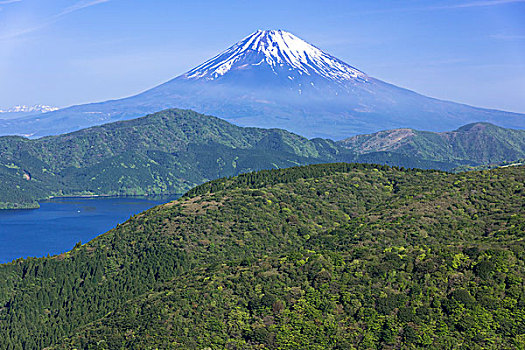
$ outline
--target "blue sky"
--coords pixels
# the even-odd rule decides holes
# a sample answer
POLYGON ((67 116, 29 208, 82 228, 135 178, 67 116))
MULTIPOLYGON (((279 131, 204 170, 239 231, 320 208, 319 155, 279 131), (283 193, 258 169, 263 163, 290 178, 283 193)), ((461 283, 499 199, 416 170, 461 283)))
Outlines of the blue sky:
POLYGON ((40 103, 61 106, 118 98, 134 94, 168 80, 192 68, 258 29, 285 29, 374 77, 430 96, 478 106, 521 112, 525 112, 525 0, 387 1, 272 1, 236 1, 52 0, 0 0, 0 107, 40 103))

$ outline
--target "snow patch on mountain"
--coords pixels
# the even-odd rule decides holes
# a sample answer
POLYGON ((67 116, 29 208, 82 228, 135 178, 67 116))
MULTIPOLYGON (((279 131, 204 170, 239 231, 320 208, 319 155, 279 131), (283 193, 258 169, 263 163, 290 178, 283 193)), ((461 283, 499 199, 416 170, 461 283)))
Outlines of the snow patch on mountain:
POLYGON ((47 105, 37 104, 32 106, 20 105, 4 109, 0 109, 0 113, 43 113, 55 111, 59 109, 58 107, 49 106, 47 105))
POLYGON ((350 81, 367 81, 368 77, 365 73, 328 54, 290 33, 282 30, 258 30, 213 58, 200 65, 183 75, 185 79, 194 79, 215 80, 234 70, 245 69, 249 66, 260 66, 265 64, 271 68, 276 75, 280 71, 295 71, 301 75, 312 76, 319 76, 327 80, 343 83, 350 81))

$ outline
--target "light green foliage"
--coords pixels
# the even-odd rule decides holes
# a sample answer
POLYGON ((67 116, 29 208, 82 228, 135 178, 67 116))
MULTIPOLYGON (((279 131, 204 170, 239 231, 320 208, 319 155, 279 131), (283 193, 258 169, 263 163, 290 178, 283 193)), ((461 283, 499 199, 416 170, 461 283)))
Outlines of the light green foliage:
POLYGON ((39 349, 49 346, 54 349, 264 349, 371 349, 375 348, 490 349, 513 349, 522 347, 525 333, 525 212, 523 208, 525 167, 457 174, 429 171, 400 170, 387 167, 355 164, 329 164, 254 173, 205 183, 177 201, 148 210, 87 244, 78 245, 70 253, 50 258, 21 260, 0 267, 0 349, 39 349))

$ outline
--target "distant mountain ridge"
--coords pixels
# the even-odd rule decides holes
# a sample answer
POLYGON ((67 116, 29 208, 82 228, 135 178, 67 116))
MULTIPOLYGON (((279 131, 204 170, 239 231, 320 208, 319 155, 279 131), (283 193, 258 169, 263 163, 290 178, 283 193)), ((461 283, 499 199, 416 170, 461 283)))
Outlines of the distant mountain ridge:
POLYGON ((393 152, 438 161, 470 163, 474 165, 496 163, 511 159, 519 159, 525 156, 525 130, 515 130, 501 128, 489 123, 473 123, 464 126, 454 131, 438 133, 411 129, 398 129, 383 131, 367 135, 359 135, 340 141, 342 146, 359 154, 374 152, 393 152))
MULTIPOLYGON (((28 116, 39 116, 45 113, 51 112, 59 110, 59 108, 47 105, 38 104, 30 106, 24 105, 19 105, 7 108, 0 108, 0 125, 4 121, 22 118, 28 116)), ((11 121, 7 123, 12 123, 11 121)))
POLYGON ((57 134, 114 121, 130 119, 169 108, 183 108, 217 116, 237 125, 270 128, 280 128, 309 137, 320 137, 338 140, 357 134, 370 133, 385 129, 406 128, 435 131, 451 130, 472 122, 484 121, 507 127, 525 129, 525 116, 521 114, 477 108, 461 104, 429 98, 371 77, 358 69, 328 54, 288 32, 280 30, 256 31, 218 55, 193 69, 159 86, 134 96, 122 99, 76 106, 38 116, 28 117, 14 121, 0 121, 0 135, 16 134, 34 137, 57 134))
POLYGON ((476 166, 525 159, 525 131, 505 129, 488 124, 468 125, 454 132, 439 134, 428 132, 396 130, 360 136, 339 142, 323 139, 310 139, 279 129, 242 128, 217 118, 186 110, 171 109, 129 121, 122 121, 89 128, 67 134, 32 140, 17 136, 0 137, 0 209, 38 207, 37 201, 53 196, 90 195, 145 195, 182 193, 197 185, 209 180, 263 169, 282 168, 298 165, 333 162, 351 162, 385 164, 408 168, 452 170, 458 167, 476 166), (416 136, 412 140, 406 133, 416 136))
POLYGON ((34 113, 32 112, 44 113, 58 110, 60 108, 47 105, 37 104, 35 105, 30 106, 24 105, 19 105, 8 108, 0 108, 0 113, 34 113))

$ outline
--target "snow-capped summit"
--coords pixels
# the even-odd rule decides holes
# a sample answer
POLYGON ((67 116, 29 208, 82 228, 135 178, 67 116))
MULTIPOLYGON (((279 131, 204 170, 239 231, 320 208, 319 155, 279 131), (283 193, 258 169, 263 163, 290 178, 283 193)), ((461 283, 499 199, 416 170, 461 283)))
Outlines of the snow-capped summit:
POLYGON ((367 81, 366 74, 297 37, 289 32, 281 30, 258 30, 211 59, 186 73, 183 77, 187 79, 197 79, 214 80, 222 77, 229 73, 247 70, 258 66, 264 69, 269 67, 275 75, 285 74, 288 79, 292 80, 304 75, 316 78, 320 77, 341 83, 356 80, 367 81))
POLYGON ((368 134, 387 129, 409 128, 432 131, 450 130, 473 122, 485 121, 509 128, 525 128, 525 115, 500 111, 482 109, 427 97, 382 81, 370 76, 288 32, 280 30, 268 30, 254 32, 216 56, 193 69, 158 86, 131 97, 122 99, 76 106, 42 114, 33 113, 23 118, 10 118, 5 114, 0 114, 0 135, 11 134, 31 135, 35 137, 73 131, 79 128, 138 117, 168 108, 183 108, 223 118, 238 125, 271 128, 281 128, 309 137, 324 137, 339 140, 357 134, 368 134))

